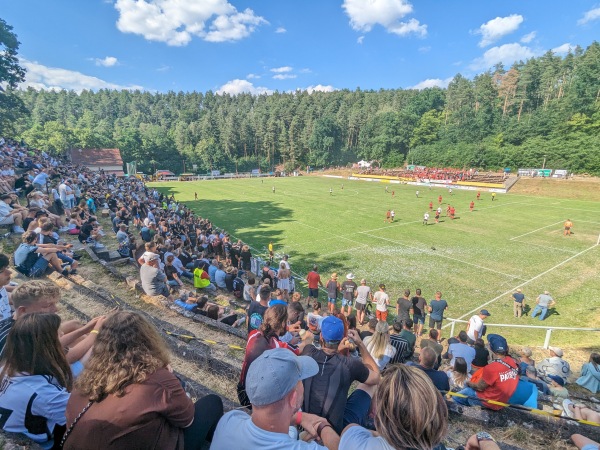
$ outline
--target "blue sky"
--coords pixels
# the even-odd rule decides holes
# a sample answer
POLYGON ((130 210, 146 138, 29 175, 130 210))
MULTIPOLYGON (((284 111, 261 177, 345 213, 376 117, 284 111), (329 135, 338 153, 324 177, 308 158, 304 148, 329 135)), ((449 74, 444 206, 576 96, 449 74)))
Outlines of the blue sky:
POLYGON ((450 1, 363 0, 64 0, 20 0, 3 2, 1 17, 14 27, 21 43, 20 52, 22 63, 28 70, 26 86, 69 89, 136 88, 152 91, 208 91, 238 93, 243 91, 256 93, 302 89, 316 90, 444 87, 457 72, 470 77, 502 61, 509 67, 513 61, 540 55, 549 50, 563 55, 576 45, 586 47, 600 36, 600 2, 584 0, 568 2, 554 0, 450 1))

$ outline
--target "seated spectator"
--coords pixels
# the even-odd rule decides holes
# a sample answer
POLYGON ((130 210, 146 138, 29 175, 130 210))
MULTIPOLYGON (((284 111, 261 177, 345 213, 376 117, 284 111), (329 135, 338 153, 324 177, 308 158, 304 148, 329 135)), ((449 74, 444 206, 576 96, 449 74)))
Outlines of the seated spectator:
POLYGON ((402 330, 399 335, 406 340, 409 344, 410 351, 409 354, 405 355, 405 359, 409 360, 413 357, 417 336, 413 331, 413 327, 414 323, 412 319, 408 318, 402 322, 403 325, 402 330))
POLYGON ((564 415, 574 418, 578 420, 584 420, 600 424, 600 413, 580 404, 574 404, 571 400, 567 399, 563 403, 563 409, 564 415))
POLYGON ((161 295, 171 299, 169 289, 166 283, 167 278, 164 272, 160 269, 159 264, 160 255, 154 254, 148 258, 147 262, 141 266, 140 271, 141 284, 146 295, 153 296, 157 296, 161 295))
POLYGON ((571 373, 571 371, 569 363, 563 359, 563 352, 561 348, 557 347, 548 347, 550 357, 541 361, 537 367, 538 373, 539 376, 549 381, 548 376, 551 375, 556 375, 562 377, 566 384, 571 373))
POLYGON ((183 287, 183 283, 179 277, 177 269, 173 265, 174 256, 172 254, 166 257, 166 261, 164 269, 164 272, 166 276, 167 284, 173 288, 179 289, 179 287, 183 287))
POLYGON ((550 381, 549 385, 549 389, 553 398, 553 403, 558 405, 562 405, 562 402, 569 397, 569 392, 564 386, 565 382, 560 376, 554 375, 549 375, 548 377, 550 381))
POLYGON ((379 321, 375 318, 368 320, 367 326, 367 330, 361 331, 359 334, 363 342, 365 338, 374 334, 376 325, 379 321))
POLYGON ((449 380, 450 386, 450 390, 457 392, 461 390, 465 387, 465 383, 471 378, 466 361, 463 357, 456 357, 454 365, 450 370, 446 371, 449 380))
POLYGON ((62 267, 62 263, 57 254, 60 250, 55 246, 49 246, 45 244, 37 244, 38 236, 34 231, 28 231, 22 235, 22 242, 15 251, 14 256, 14 262, 17 270, 24 275, 33 278, 41 276, 45 273, 49 265, 64 276, 69 275, 69 270, 62 267))
POLYGON ((551 395, 548 384, 539 378, 538 377, 536 368, 533 366, 527 366, 525 372, 526 373, 519 378, 523 380, 527 381, 533 384, 537 387, 538 391, 545 395, 551 395))
POLYGON ((466 398, 453 396, 453 401, 465 406, 483 406, 490 409, 498 410, 504 407, 494 404, 489 403, 484 400, 494 400, 500 402, 506 403, 516 390, 518 383, 518 368, 517 364, 508 354, 508 345, 506 339, 499 335, 495 334, 491 334, 487 336, 492 358, 492 362, 480 369, 472 376, 471 380, 466 382, 466 388, 458 392, 468 397, 466 398))
POLYGON ((342 433, 339 448, 346 450, 405 449, 446 449, 440 443, 446 436, 448 425, 448 411, 442 396, 423 372, 415 368, 402 365, 391 365, 384 372, 374 400, 375 433, 355 423, 348 425, 342 433))
POLYGON ((249 277, 246 284, 244 286, 243 295, 243 299, 248 302, 251 302, 256 300, 256 296, 255 285, 256 281, 254 277, 249 277))
POLYGON ((5 350, 0 361, 0 378, 3 387, 0 391, 0 407, 2 411, 12 413, 3 415, 2 428, 5 432, 21 433, 36 442, 44 449, 57 448, 65 429, 65 411, 72 386, 73 377, 58 335, 61 318, 55 314, 25 314, 16 320, 7 337, 5 350))
POLYGON ((104 245, 99 242, 102 236, 101 228, 98 225, 97 219, 92 215, 88 220, 84 222, 80 229, 78 236, 79 241, 84 244, 91 244, 92 248, 101 249, 105 247, 104 245))
POLYGON ((253 330, 259 329, 262 323, 264 314, 268 307, 268 303, 271 297, 271 292, 267 285, 262 291, 258 298, 259 302, 251 302, 247 309, 247 314, 246 319, 249 333, 253 330))
POLYGON ((465 359, 469 373, 471 370, 471 364, 474 359, 476 354, 475 349, 467 344, 468 336, 465 331, 461 331, 458 336, 458 343, 454 343, 449 345, 448 351, 446 355, 443 356, 447 359, 451 359, 450 364, 452 366, 454 366, 455 358, 459 356, 465 359))
POLYGON ((594 394, 600 392, 600 354, 595 352, 590 355, 589 363, 583 364, 580 378, 577 379, 576 383, 594 394))
POLYGON ((63 448, 67 450, 90 449, 158 448, 163 449, 201 449, 206 439, 210 436, 223 412, 222 400, 217 395, 209 395, 200 399, 194 404, 186 394, 181 384, 172 372, 169 362, 169 352, 164 342, 152 324, 145 319, 141 314, 129 311, 118 311, 108 317, 99 333, 91 357, 82 374, 77 380, 66 410, 67 425, 71 427, 63 448))
POLYGON ((406 361, 406 357, 411 354, 409 342, 401 336, 402 328, 403 325, 399 322, 394 322, 392 328, 392 332, 390 336, 390 343, 396 350, 390 361, 391 364, 403 363, 406 361))
POLYGON ((240 378, 237 386, 238 398, 242 406, 249 406, 251 402, 248 397, 246 391, 246 378, 248 370, 252 363, 257 358, 267 350, 275 348, 285 348, 290 350, 296 354, 299 354, 302 348, 298 349, 290 347, 288 344, 280 341, 280 337, 286 334, 287 329, 288 315, 287 308, 282 305, 276 305, 267 309, 262 322, 258 330, 253 330, 249 332, 240 378))
POLYGON ((196 267, 193 273, 194 279, 193 277, 194 286, 197 291, 204 290, 208 292, 212 292, 212 293, 216 292, 216 287, 211 283, 207 272, 200 267, 196 267))
POLYGON ((213 259, 210 266, 208 268, 208 273, 211 283, 215 284, 216 285, 215 275, 218 269, 218 263, 217 259, 213 259))
POLYGON ((10 262, 8 257, 0 252, 0 321, 4 320, 11 317, 12 313, 7 288, 9 285, 11 278, 11 271, 9 270, 9 266, 10 262))
POLYGON ((224 271, 224 267, 223 263, 219 263, 218 262, 217 269, 214 274, 214 280, 217 287, 221 289, 226 289, 227 287, 225 281, 226 276, 226 272, 224 271))
MULTIPOLYGON (((596 450, 600 449, 600 443, 599 443, 580 434, 571 434, 571 439, 576 447, 580 450, 596 450)), ((600 422, 600 418, 598 418, 596 422, 600 422)))
POLYGON ((437 370, 441 363, 441 355, 443 350, 443 346, 438 342, 439 334, 438 330, 432 328, 429 332, 428 338, 421 340, 420 347, 422 349, 428 347, 432 348, 436 353, 438 355, 436 363, 433 367, 437 370))
POLYGON ((246 387, 248 399, 252 406, 252 416, 242 411, 233 410, 224 415, 220 421, 214 434, 211 450, 252 450, 257 449, 274 450, 278 449, 301 450, 338 449, 339 436, 324 418, 298 409, 302 405, 304 389, 302 382, 317 374, 319 367, 312 358, 305 356, 297 356, 285 349, 275 348, 264 351, 248 368, 246 387), (291 436, 292 430, 290 424, 303 427, 310 436, 319 439, 325 447, 313 442, 308 443, 291 436))
POLYGON ((301 354, 314 358, 319 367, 318 374, 304 382, 305 395, 302 410, 308 412, 319 411, 329 422, 336 432, 341 432, 344 426, 357 418, 363 419, 367 416, 371 403, 371 397, 366 392, 361 390, 354 399, 353 403, 349 405, 348 392, 351 384, 355 381, 370 386, 376 386, 380 380, 380 375, 378 367, 355 330, 348 330, 348 338, 344 338, 344 324, 338 317, 328 316, 321 322, 321 331, 320 350, 313 345, 306 345, 301 354), (362 359, 342 355, 339 351, 353 347, 348 339, 352 339, 360 352, 362 359))
POLYGON ((471 373, 487 365, 489 358, 489 351, 485 348, 485 344, 482 338, 478 338, 474 344, 475 353, 475 357, 472 362, 471 366, 472 368, 471 373))
POLYGON ((528 347, 524 347, 519 353, 519 366, 520 372, 521 374, 525 373, 527 366, 534 366, 535 368, 535 361, 531 358, 532 354, 532 350, 528 347))
POLYGON ((415 366, 424 371, 426 375, 430 378, 434 385, 438 390, 446 392, 450 390, 449 378, 444 372, 433 369, 437 359, 437 355, 432 348, 427 347, 422 349, 419 355, 419 364, 415 366))
POLYGON ((364 344, 380 370, 384 369, 390 360, 395 355, 397 351, 396 347, 392 346, 390 343, 389 327, 387 322, 379 321, 376 326, 374 334, 365 338, 364 344))
POLYGON ((11 194, 4 194, 0 196, 0 225, 13 225, 12 229, 13 233, 21 234, 25 232, 22 226, 24 220, 28 212, 20 209, 13 209, 10 205, 13 199, 11 194))
POLYGON ((528 407, 538 409, 538 390, 535 384, 531 383, 522 377, 519 380, 516 390, 510 398, 509 397, 508 403, 514 405, 522 405, 528 407))

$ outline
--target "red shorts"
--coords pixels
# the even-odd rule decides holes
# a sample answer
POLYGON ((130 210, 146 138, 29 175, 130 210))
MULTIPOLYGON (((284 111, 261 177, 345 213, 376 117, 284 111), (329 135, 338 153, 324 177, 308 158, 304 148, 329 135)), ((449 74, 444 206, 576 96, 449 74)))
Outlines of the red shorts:
POLYGON ((376 318, 381 321, 386 322, 387 320, 388 311, 382 311, 376 310, 376 318))

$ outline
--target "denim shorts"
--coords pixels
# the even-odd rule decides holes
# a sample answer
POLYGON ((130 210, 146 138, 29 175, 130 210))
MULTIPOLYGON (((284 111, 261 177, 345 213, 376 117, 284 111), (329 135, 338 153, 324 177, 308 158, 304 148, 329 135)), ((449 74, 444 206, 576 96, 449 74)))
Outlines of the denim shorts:
POLYGON ((352 300, 348 300, 344 298, 342 298, 342 305, 343 307, 348 306, 353 306, 354 301, 352 300))

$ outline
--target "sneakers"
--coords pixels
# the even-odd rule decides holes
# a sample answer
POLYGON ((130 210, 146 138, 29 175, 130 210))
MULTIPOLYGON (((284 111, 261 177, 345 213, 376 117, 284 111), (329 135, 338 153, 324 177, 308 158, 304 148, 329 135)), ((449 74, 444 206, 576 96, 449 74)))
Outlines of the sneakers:
POLYGON ((67 277, 69 274, 69 270, 66 268, 64 268, 61 272, 62 276, 67 277))
POLYGON ((563 406, 563 413, 560 415, 572 418, 574 417, 573 411, 569 408, 569 405, 574 405, 574 403, 569 399, 565 399, 562 404, 563 406))
POLYGON ((15 225, 13 227, 13 233, 17 234, 21 234, 25 233, 25 231, 21 226, 15 225))

